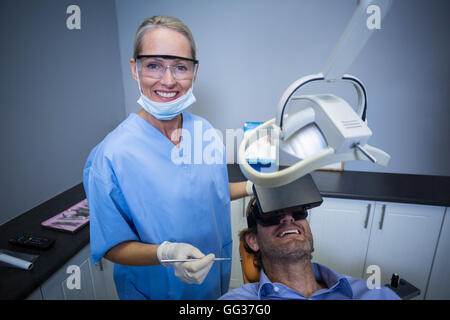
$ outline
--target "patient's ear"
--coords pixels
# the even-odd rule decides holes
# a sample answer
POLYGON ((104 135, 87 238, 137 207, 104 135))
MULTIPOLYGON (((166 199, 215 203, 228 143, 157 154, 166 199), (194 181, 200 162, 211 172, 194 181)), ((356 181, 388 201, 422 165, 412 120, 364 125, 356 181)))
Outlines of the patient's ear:
POLYGON ((252 250, 256 252, 259 251, 259 246, 257 241, 256 236, 252 231, 251 233, 247 233, 245 236, 245 240, 248 245, 252 250))

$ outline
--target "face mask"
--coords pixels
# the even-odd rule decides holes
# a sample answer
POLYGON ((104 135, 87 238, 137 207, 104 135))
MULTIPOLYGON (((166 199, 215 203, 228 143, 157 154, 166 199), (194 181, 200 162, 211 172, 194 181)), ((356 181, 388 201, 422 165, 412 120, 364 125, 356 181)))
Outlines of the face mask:
POLYGON ((138 68, 138 63, 136 63, 136 70, 138 78, 138 84, 140 93, 140 97, 137 101, 139 105, 152 115, 159 120, 171 120, 193 104, 196 100, 193 94, 193 84, 191 87, 184 95, 172 101, 168 102, 158 102, 152 101, 146 96, 142 92, 140 84, 138 68))

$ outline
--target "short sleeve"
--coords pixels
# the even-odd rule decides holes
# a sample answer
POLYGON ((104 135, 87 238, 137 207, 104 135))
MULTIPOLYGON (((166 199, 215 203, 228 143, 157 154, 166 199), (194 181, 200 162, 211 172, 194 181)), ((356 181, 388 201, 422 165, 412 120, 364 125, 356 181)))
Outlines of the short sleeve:
POLYGON ((129 215, 129 210, 122 193, 119 187, 115 181, 113 171, 100 174, 92 167, 88 161, 84 171, 84 184, 90 211, 90 239, 91 255, 93 263, 97 263, 104 255, 107 251, 122 242, 133 240, 138 241, 139 239, 129 215))

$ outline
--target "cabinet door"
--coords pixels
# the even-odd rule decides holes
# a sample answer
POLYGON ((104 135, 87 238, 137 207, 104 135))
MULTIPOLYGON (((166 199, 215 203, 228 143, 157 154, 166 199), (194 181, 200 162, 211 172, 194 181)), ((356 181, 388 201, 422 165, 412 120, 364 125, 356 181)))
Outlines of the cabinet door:
POLYGON ((29 295, 25 300, 43 300, 43 299, 40 287, 39 287, 29 295))
POLYGON ((431 275, 426 294, 426 299, 437 299, 444 300, 442 299, 450 300, 450 208, 447 207, 436 252, 434 259, 431 275))
POLYGON ((231 290, 240 286, 243 284, 242 270, 241 265, 239 250, 239 233, 245 226, 242 225, 243 218, 244 198, 240 199, 234 200, 230 202, 231 213, 231 217, 232 239, 233 243, 232 248, 232 266, 230 283, 229 288, 231 290))
POLYGON ((43 299, 60 300, 69 300, 73 299, 82 300, 88 300, 95 299, 94 289, 92 279, 92 274, 89 261, 89 246, 87 246, 78 253, 66 264, 54 274, 41 286, 41 290, 43 299), (79 267, 79 288, 68 285, 68 282, 74 274, 67 273, 68 267, 71 266, 75 266, 79 267))
POLYGON ((399 274, 403 278, 421 290, 421 295, 416 299, 423 299, 440 230, 445 208, 433 206, 377 202, 365 267, 366 268, 370 265, 377 265, 381 269, 381 285, 388 284, 393 273, 399 274))
POLYGON ((96 300, 118 300, 118 297, 113 277, 114 263, 111 262, 104 258, 102 258, 99 263, 93 265, 91 259, 89 259, 90 265, 92 272, 93 281, 95 293, 96 300))
POLYGON ((313 262, 319 263, 329 267, 340 273, 359 278, 363 278, 364 264, 369 238, 374 209, 374 202, 368 201, 325 198, 322 205, 311 210, 309 219, 314 240, 313 262))

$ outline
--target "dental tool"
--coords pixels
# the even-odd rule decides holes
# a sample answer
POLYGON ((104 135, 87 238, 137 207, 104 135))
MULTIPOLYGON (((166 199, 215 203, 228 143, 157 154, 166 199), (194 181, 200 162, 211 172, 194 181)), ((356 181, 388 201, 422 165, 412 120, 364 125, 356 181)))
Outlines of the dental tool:
MULTIPOLYGON (((162 260, 159 262, 164 263, 169 263, 186 262, 190 262, 200 260, 200 258, 191 258, 187 259, 172 259, 162 260)), ((214 258, 213 261, 230 261, 233 259, 229 258, 214 258)))

